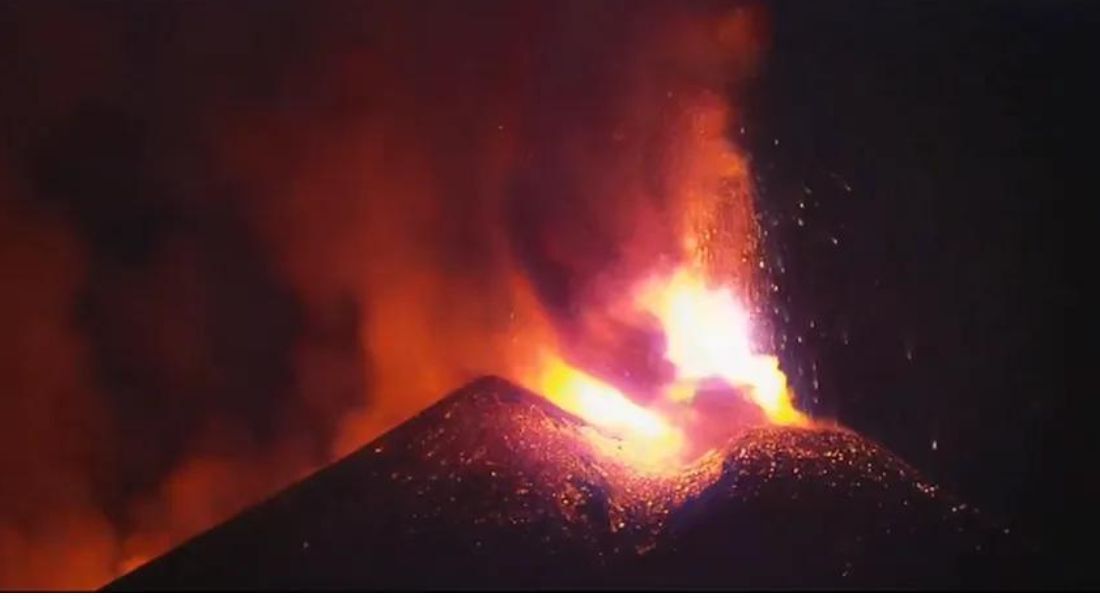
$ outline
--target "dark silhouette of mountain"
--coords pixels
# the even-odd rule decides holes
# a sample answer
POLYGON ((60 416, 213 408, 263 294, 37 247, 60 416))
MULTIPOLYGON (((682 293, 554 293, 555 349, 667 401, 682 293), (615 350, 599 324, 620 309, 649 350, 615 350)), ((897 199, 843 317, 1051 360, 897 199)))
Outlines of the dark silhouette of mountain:
POLYGON ((756 589, 919 588, 1017 586, 1030 582, 1024 545, 1014 534, 985 522, 981 514, 937 489, 891 453, 853 433, 837 429, 754 428, 732 440, 722 452, 713 452, 678 474, 658 478, 638 473, 587 441, 591 428, 539 397, 498 378, 483 378, 466 386, 350 456, 110 584, 108 590, 386 590, 515 589, 756 589))

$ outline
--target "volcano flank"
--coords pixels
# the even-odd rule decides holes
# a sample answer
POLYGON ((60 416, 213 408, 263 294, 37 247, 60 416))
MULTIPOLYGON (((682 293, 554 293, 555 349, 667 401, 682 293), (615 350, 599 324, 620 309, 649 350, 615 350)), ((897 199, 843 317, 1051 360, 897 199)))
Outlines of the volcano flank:
POLYGON ((591 444, 586 425, 545 400, 498 378, 476 380, 357 452, 110 584, 108 590, 478 589, 670 588, 679 589, 991 586, 1025 574, 1021 543, 1006 531, 992 526, 978 511, 949 497, 889 452, 855 434, 836 428, 753 427, 675 474, 641 475, 591 444))

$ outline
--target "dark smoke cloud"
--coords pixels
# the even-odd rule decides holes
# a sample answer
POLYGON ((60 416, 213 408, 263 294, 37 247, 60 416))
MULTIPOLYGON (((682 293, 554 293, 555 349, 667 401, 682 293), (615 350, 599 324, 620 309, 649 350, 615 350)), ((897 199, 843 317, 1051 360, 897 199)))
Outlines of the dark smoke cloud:
POLYGON ((94 586, 380 433, 468 377, 487 371, 507 371, 509 355, 528 349, 533 304, 547 309, 560 325, 635 269, 677 251, 671 235, 674 135, 699 97, 719 98, 753 58, 756 30, 739 17, 716 29, 705 26, 730 7, 652 2, 565 2, 560 3, 473 2, 157 2, 7 3, 0 7, 0 213, 3 332, 0 477, 0 587, 94 586))
MULTIPOLYGON (((5 329, 2 419, 4 456, 0 477, 7 482, 0 519, 0 586, 85 587, 103 583, 127 557, 145 550, 125 548, 129 536, 168 532, 152 552, 219 519, 289 478, 304 465, 324 461, 339 409, 301 407, 293 395, 292 353, 301 333, 301 314, 288 286, 275 276, 268 253, 251 234, 240 208, 239 191, 217 177, 208 145, 195 126, 222 101, 257 102, 284 72, 278 43, 235 54, 232 43, 249 44, 291 22, 246 4, 217 15, 209 5, 89 3, 72 6, 8 3, 0 11, 5 92, 0 98, 4 140, 0 172, 5 292, 0 304, 5 329), (242 475, 282 447, 297 448, 284 465, 263 465, 261 477, 242 475), (224 466, 222 475, 203 475, 202 462, 224 466), (187 493, 196 497, 184 503, 198 516, 174 514, 187 493), (192 478, 188 491, 172 492, 171 484, 192 478), (219 485, 228 498, 216 498, 219 485)), ((356 353, 338 339, 342 362, 355 364, 356 353)), ((356 380, 358 369, 346 368, 345 379, 356 380)))

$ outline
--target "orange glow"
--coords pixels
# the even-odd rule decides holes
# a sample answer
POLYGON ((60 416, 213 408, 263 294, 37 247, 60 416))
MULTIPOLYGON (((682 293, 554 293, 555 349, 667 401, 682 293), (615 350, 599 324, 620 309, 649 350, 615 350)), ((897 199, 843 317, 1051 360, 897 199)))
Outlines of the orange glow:
MULTIPOLYGON (((441 3, 428 14, 411 2, 371 6, 369 19, 352 18, 354 7, 307 7, 311 17, 268 23, 224 2, 179 14, 179 31, 147 67, 187 77, 159 77, 149 98, 171 99, 181 84, 196 98, 164 125, 139 110, 137 142, 192 145, 153 162, 148 202, 125 199, 115 209, 184 218, 187 227, 154 228, 147 261, 119 266, 67 203, 78 196, 35 197, 50 190, 23 168, 57 156, 65 173, 71 166, 60 145, 134 117, 124 76, 130 69, 126 28, 78 9, 15 10, 19 41, 51 51, 16 63, 42 88, 14 105, 30 160, 0 150, 0 268, 19 283, 0 296, 0 441, 0 481, 13 482, 0 498, 0 588, 93 588, 137 566, 307 474, 356 450, 479 375, 494 374, 527 386, 584 420, 591 443, 643 471, 680 465, 719 442, 727 423, 702 399, 716 376, 731 385, 776 423, 800 423, 775 358, 747 351, 753 323, 741 316, 757 253, 750 160, 731 140, 741 120, 730 91, 747 83, 766 47, 765 15, 740 3, 724 14, 709 2, 571 3, 490 2, 475 12, 461 3, 441 3), (240 52, 242 41, 265 36, 272 26, 293 45, 275 52, 240 52), (651 341, 669 343, 667 356, 648 352, 649 321, 660 324, 651 341), (166 436, 129 436, 132 425, 147 423, 166 436), (122 394, 142 405, 114 400, 116 375, 127 378, 122 394), (278 295, 247 316, 256 291, 278 295), (177 38, 202 43, 199 54, 174 47, 177 38), (276 325, 279 345, 251 336, 276 325), (647 280, 675 264, 692 271, 647 280), (73 319, 94 303, 103 318, 73 319), (232 62, 195 60, 204 56, 231 56, 232 62), (101 99, 108 110, 84 110, 101 99), (184 193, 159 194, 161 184, 184 193)), ((129 162, 107 161, 124 170, 90 178, 115 196, 116 175, 127 181, 129 162)), ((105 190, 73 189, 92 198, 105 190)))

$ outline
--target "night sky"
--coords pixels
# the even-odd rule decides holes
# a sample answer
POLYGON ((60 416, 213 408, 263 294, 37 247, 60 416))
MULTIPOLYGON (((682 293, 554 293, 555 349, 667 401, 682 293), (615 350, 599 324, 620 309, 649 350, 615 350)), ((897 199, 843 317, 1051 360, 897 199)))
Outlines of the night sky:
POLYGON ((1077 431, 1091 413, 1076 365, 1084 359, 1069 348, 1078 294, 1070 282, 1081 276, 1070 250, 1091 191, 1073 186, 1071 164, 1095 152, 1078 144, 1095 52, 1086 52, 1085 39, 1097 13, 1085 2, 866 2, 776 3, 773 47, 760 86, 751 90, 753 108, 745 135, 755 150, 767 220, 774 219, 772 259, 783 261, 784 273, 773 271, 790 324, 787 354, 802 390, 818 390, 813 408, 885 443, 938 481, 984 509, 1043 538, 1054 579, 1096 581, 1083 565, 1088 553, 1075 551, 1094 520, 1093 451, 1077 431))
MULTIPOLYGON (((622 2, 494 3, 256 2, 16 2, 0 2, 0 264, 5 289, 0 318, 10 343, 0 345, 0 477, 18 493, 0 492, 0 564, 0 584, 42 586, 53 566, 27 557, 63 555, 88 570, 78 587, 104 581, 101 564, 69 549, 67 532, 78 531, 88 555, 109 555, 112 565, 134 548, 161 547, 326 463, 333 451, 409 416, 399 410, 362 423, 356 411, 401 376, 381 355, 440 358, 469 348, 449 343, 509 312, 498 280, 504 243, 543 286, 543 302, 567 313, 578 270, 597 271, 601 261, 552 263, 559 245, 599 258, 616 252, 618 207, 585 210, 632 165, 613 157, 579 175, 570 148, 585 146, 595 158, 615 155, 589 143, 613 130, 643 127, 646 106, 630 90, 681 84, 676 61, 639 43, 663 13, 622 2), (364 322, 422 323, 434 346, 397 346, 364 358, 364 322), (407 276, 401 292, 444 301, 421 312, 391 314, 389 280, 434 268, 432 283, 407 276), (487 215, 499 204, 509 207, 501 241, 487 215), (159 543, 140 536, 150 523, 172 523, 159 543), (354 202, 359 189, 378 200, 363 210, 354 202), (639 110, 611 125, 625 105, 639 110)), ((1047 584, 1098 583, 1074 546, 1094 522, 1093 467, 1082 353, 1069 347, 1079 333, 1076 246, 1092 190, 1072 182, 1096 150, 1079 140, 1088 113, 1098 11, 1085 1, 775 1, 767 4, 769 41, 752 76, 730 79, 702 66, 690 84, 722 88, 740 109, 729 136, 748 153, 755 173, 776 346, 804 410, 860 431, 1042 547, 1047 584)))

